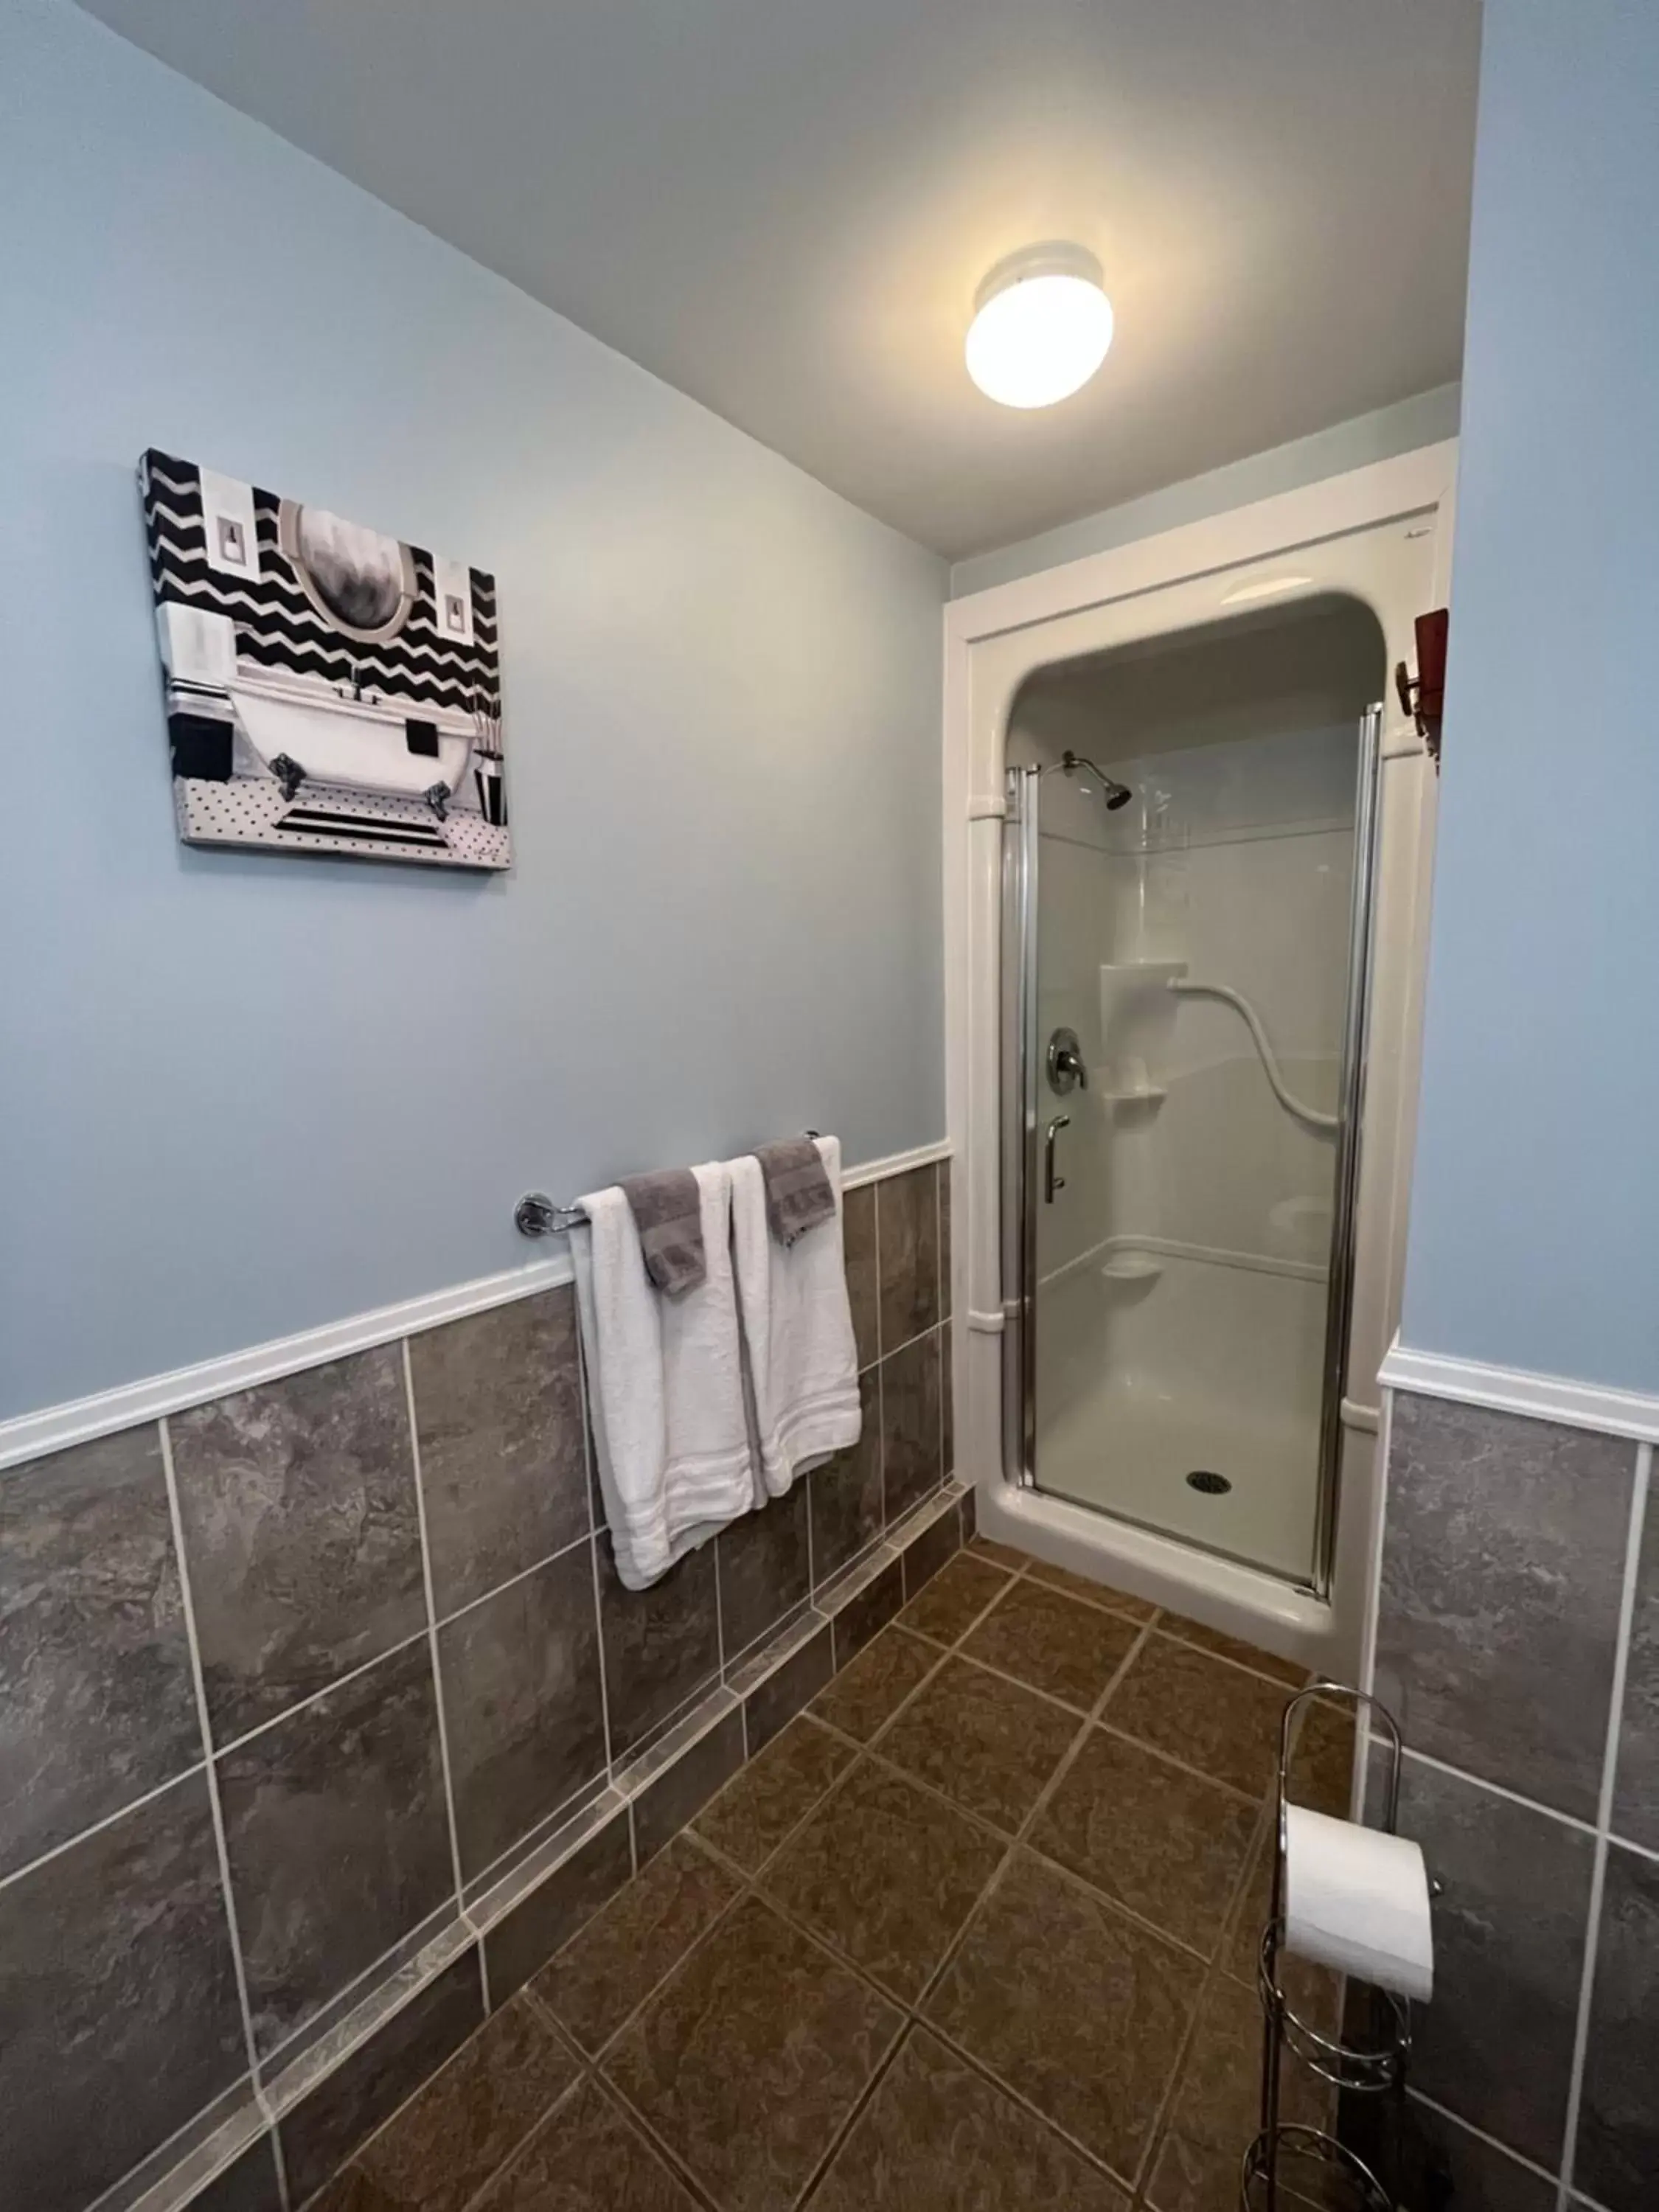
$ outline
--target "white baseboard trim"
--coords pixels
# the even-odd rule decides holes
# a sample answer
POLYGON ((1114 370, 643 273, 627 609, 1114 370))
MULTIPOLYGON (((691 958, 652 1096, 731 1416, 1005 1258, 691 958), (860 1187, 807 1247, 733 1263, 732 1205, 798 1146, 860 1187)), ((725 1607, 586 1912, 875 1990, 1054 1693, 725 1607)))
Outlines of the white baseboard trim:
MULTIPOLYGON (((90 1395, 0 1422, 0 1470, 265 1382, 556 1287, 572 1279, 571 1261, 564 1239, 553 1254, 499 1273, 442 1289, 90 1395)), ((941 1141, 862 1164, 843 1174, 843 1188, 854 1188, 950 1157, 950 1142, 941 1141)))
POLYGON ((1659 1396, 1413 1350, 1395 1340, 1382 1365, 1378 1380, 1386 1389, 1469 1404, 1640 1441, 1659 1442, 1659 1396))

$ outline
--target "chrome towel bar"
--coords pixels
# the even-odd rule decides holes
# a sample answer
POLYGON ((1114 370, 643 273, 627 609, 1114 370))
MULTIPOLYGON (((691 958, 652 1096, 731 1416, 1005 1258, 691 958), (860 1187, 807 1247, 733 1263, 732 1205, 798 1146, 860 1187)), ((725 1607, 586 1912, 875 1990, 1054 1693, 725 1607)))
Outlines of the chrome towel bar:
MULTIPOLYGON (((577 1205, 559 1206, 544 1193, 531 1193, 520 1197, 514 1210, 514 1223, 520 1233, 528 1237, 562 1235, 586 1222, 586 1210, 577 1205)), ((822 1133, 816 1129, 807 1129, 804 1134, 816 1139, 822 1133)))

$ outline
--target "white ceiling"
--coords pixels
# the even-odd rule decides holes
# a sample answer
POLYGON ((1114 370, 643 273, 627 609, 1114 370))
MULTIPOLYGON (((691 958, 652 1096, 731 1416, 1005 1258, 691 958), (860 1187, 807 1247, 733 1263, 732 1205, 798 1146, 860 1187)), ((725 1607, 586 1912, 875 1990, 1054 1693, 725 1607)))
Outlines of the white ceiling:
POLYGON ((952 557, 1003 544, 1448 381, 1460 368, 1479 0, 88 0, 94 14, 903 531, 952 557), (1052 236, 1079 240, 1099 254, 1117 313, 1117 340, 1094 384, 1055 409, 1022 416, 988 402, 967 381, 961 344, 978 279, 1011 248, 1052 236))

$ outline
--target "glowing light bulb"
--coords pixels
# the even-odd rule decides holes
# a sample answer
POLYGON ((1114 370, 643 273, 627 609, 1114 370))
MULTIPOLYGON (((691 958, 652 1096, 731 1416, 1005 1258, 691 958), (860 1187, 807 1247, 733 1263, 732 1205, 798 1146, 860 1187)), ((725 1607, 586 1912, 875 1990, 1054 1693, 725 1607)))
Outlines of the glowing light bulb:
POLYGON ((1023 249, 996 265, 979 289, 965 349, 968 373, 979 388, 997 403, 1023 410, 1054 404, 1081 388, 1099 369, 1111 343, 1115 321, 1098 262, 1086 250, 1069 244, 1052 243, 1023 249))

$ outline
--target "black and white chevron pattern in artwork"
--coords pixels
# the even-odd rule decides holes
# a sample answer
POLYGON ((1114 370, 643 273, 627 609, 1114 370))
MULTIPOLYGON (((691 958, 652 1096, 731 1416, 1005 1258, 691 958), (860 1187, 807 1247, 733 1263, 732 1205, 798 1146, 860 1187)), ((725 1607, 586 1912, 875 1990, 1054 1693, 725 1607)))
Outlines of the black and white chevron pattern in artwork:
POLYGON ((201 478, 196 465, 152 449, 144 458, 141 476, 153 585, 157 601, 173 600, 226 614, 234 624, 238 662, 360 687, 416 706, 442 707, 498 720, 501 712, 494 578, 477 568, 470 569, 473 634, 471 644, 441 634, 438 624, 434 559, 428 550, 410 547, 417 587, 415 602, 397 637, 366 643, 337 629, 305 592, 279 541, 280 498, 256 486, 252 494, 260 574, 236 579, 209 566, 201 478))

